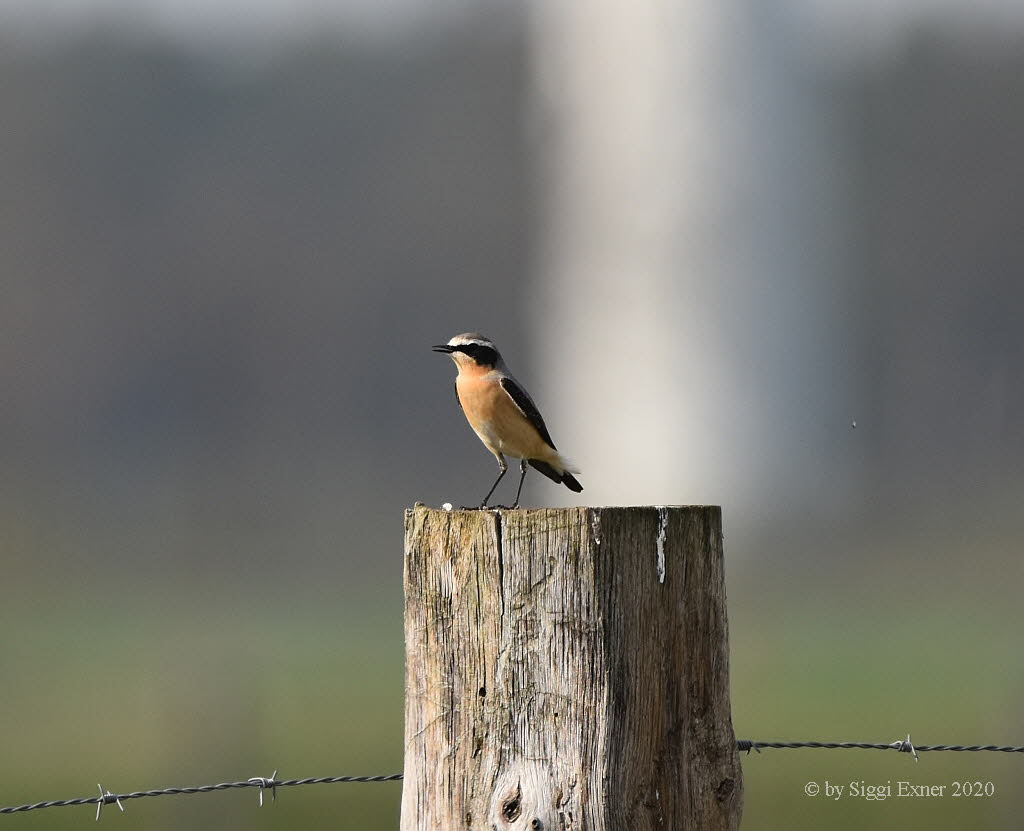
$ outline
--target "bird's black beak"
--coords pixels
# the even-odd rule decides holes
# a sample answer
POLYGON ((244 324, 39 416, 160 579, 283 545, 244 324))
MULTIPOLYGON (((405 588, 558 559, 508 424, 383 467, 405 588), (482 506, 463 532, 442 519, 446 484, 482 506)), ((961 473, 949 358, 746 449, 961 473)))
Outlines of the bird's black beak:
POLYGON ((453 347, 447 344, 441 344, 432 346, 432 351, 440 353, 450 354, 455 351, 453 347))

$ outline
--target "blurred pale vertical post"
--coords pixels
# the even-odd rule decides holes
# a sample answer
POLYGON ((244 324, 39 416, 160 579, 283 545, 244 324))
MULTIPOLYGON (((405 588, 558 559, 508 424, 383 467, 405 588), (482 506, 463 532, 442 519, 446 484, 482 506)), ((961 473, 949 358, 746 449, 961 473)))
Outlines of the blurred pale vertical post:
POLYGON ((814 132, 806 122, 811 106, 798 82, 802 70, 787 52, 796 36, 777 16, 754 3, 713 0, 599 0, 593 3, 534 3, 531 24, 535 91, 532 139, 541 169, 541 246, 531 305, 537 325, 535 362, 542 379, 538 396, 566 453, 580 463, 585 490, 576 501, 590 504, 719 502, 760 504, 764 479, 778 476, 780 466, 795 465, 803 439, 785 434, 800 427, 792 391, 804 386, 829 334, 813 290, 815 242, 828 236, 813 228, 819 211, 808 183, 816 181, 814 132))

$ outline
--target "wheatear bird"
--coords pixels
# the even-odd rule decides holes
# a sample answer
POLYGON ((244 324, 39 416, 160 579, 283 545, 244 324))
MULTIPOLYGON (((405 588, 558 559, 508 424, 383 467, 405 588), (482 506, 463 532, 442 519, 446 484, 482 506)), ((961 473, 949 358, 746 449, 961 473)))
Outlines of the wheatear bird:
POLYGON ((520 459, 521 477, 513 509, 518 506, 528 464, 557 483, 564 484, 574 492, 582 492, 582 487, 572 474, 580 472, 558 453, 538 409, 526 391, 510 374, 493 342, 478 333, 466 333, 453 337, 447 344, 432 346, 434 351, 449 354, 457 365, 456 396, 471 426, 485 446, 497 459, 501 471, 479 507, 486 508, 488 500, 507 471, 506 456, 520 459))

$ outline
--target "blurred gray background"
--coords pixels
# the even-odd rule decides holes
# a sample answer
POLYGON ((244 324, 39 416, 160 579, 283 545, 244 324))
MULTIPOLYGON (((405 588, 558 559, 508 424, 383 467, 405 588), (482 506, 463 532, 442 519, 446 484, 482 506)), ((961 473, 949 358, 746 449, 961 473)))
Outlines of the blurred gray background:
MULTIPOLYGON (((496 471, 453 402, 453 366, 428 347, 472 328, 493 337, 545 413, 556 442, 584 470, 579 504, 720 503, 725 510, 735 732, 746 739, 893 741, 911 731, 916 742, 1024 744, 1021 584, 1024 390, 1024 6, 1009 0, 962 5, 938 0, 546 4, 231 1, 5 0, 0 1, 0 580, 0 805, 86 795, 95 782, 122 791, 271 775, 289 777, 396 772, 402 767, 401 510, 414 502, 474 504, 496 471)), ((795 749, 745 757, 745 828, 1016 828, 1023 806, 1024 761, 1011 754, 875 754, 795 749), (828 802, 803 795, 806 781, 993 781, 994 798, 828 802)), ((397 828, 399 784, 290 789, 261 811, 252 792, 134 801, 104 820, 134 827, 397 828)), ((5 819, 26 829, 80 827, 91 808, 59 808, 5 819)), ((524 504, 569 504, 571 493, 529 478, 524 504)))

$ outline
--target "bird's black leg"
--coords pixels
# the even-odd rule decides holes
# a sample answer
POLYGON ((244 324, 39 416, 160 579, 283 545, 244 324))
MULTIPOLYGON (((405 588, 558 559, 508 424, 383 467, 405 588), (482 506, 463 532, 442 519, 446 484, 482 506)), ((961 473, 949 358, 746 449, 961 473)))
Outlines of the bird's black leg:
POLYGON ((495 490, 498 484, 506 473, 508 468, 504 458, 499 458, 500 473, 479 507, 482 509, 486 509, 488 507, 487 502, 495 490))
POLYGON ((519 506, 519 501, 527 470, 527 461, 525 458, 521 460, 520 466, 521 472, 521 477, 514 502, 511 509, 517 509, 519 506))

